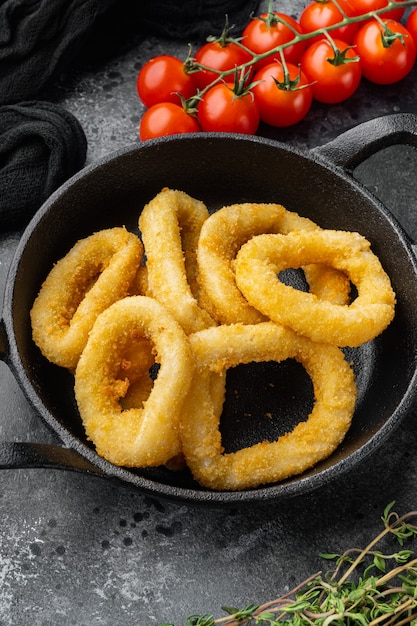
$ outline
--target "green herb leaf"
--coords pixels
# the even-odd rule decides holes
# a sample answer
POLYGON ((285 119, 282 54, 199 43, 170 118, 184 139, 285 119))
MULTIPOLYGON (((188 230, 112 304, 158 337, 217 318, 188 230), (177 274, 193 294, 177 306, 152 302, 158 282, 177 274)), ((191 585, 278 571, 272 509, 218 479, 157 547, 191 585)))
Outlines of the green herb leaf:
MULTIPOLYGON (((230 606, 221 607, 228 617, 216 618, 209 614, 189 615, 185 626, 248 626, 252 625, 273 626, 314 626, 392 626, 396 624, 417 626, 417 560, 409 548, 387 554, 376 548, 380 544, 384 546, 391 540, 403 541, 417 536, 417 526, 410 523, 409 519, 417 516, 417 510, 400 517, 393 510, 393 502, 384 509, 382 519, 384 529, 362 549, 351 548, 342 554, 327 552, 319 554, 322 558, 336 562, 335 569, 312 575, 285 595, 263 605, 252 603, 241 609, 230 606)), ((159 626, 175 626, 167 623, 159 626)))

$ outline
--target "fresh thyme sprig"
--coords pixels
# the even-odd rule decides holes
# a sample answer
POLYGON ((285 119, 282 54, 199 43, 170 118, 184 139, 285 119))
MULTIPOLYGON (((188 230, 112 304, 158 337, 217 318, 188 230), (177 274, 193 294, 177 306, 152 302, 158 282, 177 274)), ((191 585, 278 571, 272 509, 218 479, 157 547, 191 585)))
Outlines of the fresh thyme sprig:
MULTIPOLYGON (((184 626, 247 626, 252 625, 275 626, 358 626, 402 626, 408 624, 417 626, 417 558, 413 557, 413 551, 404 547, 405 542, 412 541, 417 535, 417 526, 409 521, 417 517, 417 511, 411 511, 401 516, 393 511, 394 501, 385 508, 382 515, 383 529, 362 549, 348 549, 342 554, 321 554, 322 558, 336 562, 334 569, 312 575, 280 598, 260 605, 250 604, 244 608, 222 607, 226 616, 218 618, 208 614, 190 615, 184 626), (388 537, 395 540, 403 549, 386 554, 377 548, 388 537)), ((175 626, 172 624, 162 624, 159 626, 175 626)))

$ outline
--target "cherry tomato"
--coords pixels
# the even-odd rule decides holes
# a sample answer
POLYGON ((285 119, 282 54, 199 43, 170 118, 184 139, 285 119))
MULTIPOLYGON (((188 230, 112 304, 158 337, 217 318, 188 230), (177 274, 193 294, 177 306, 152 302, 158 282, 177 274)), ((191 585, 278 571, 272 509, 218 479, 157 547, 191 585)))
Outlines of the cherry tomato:
POLYGON ((200 131, 200 127, 196 119, 181 106, 170 102, 158 103, 146 110, 141 119, 139 130, 139 138, 143 141, 157 137, 169 135, 196 132, 200 131))
POLYGON ((240 95, 236 95, 233 83, 219 83, 208 90, 199 104, 197 116, 201 127, 203 131, 211 131, 250 134, 255 134, 259 125, 260 119, 258 106, 252 93, 247 91, 240 95))
POLYGON ((334 44, 337 50, 336 54, 329 41, 322 39, 308 47, 302 58, 301 68, 312 85, 314 100, 329 104, 339 103, 350 97, 357 89, 361 80, 361 65, 359 60, 353 60, 357 56, 355 51, 345 42, 335 39, 334 44))
POLYGON ((262 121, 274 127, 288 127, 301 121, 307 114, 312 104, 313 90, 306 77, 299 68, 287 62, 287 74, 280 62, 274 62, 258 70, 253 79, 254 85, 252 89, 259 108, 260 116, 262 121))
MULTIPOLYGON (((354 12, 354 15, 362 15, 366 13, 380 9, 388 5, 388 0, 349 0, 354 12)), ((380 14, 380 17, 384 19, 393 19, 399 21, 402 17, 404 13, 404 9, 396 9, 380 14)))
POLYGON ((159 55, 146 62, 141 69, 138 74, 136 83, 138 95, 141 100, 146 107, 150 107, 159 102, 172 102, 180 105, 181 101, 178 93, 180 93, 187 99, 193 96, 197 92, 197 87, 192 74, 186 72, 184 63, 180 59, 170 55, 159 55))
MULTIPOLYGON (((295 19, 283 13, 275 12, 265 13, 251 20, 242 32, 242 43, 253 52, 256 54, 263 54, 277 47, 294 39, 295 35, 292 29, 299 33, 302 33, 301 27, 295 19)), ((295 65, 300 61, 303 52, 305 48, 305 42, 301 42, 286 47, 283 51, 286 60, 295 65)), ((274 57, 280 60, 279 54, 275 53, 272 57, 266 58, 258 62, 255 66, 256 70, 272 61, 274 57)))
POLYGON ((409 15, 409 16, 406 23, 406 27, 407 29, 410 33, 417 47, 417 9, 414 9, 409 15))
MULTIPOLYGON (((195 55, 194 60, 198 63, 207 67, 222 71, 226 71, 231 70, 251 60, 252 55, 237 44, 233 42, 223 44, 217 40, 212 42, 208 42, 198 49, 195 55)), ((215 72, 205 71, 200 71, 193 74, 194 79, 198 86, 201 90, 207 86, 220 75, 215 72)))
POLYGON ((412 69, 416 59, 416 45, 409 31, 401 24, 393 20, 382 20, 382 24, 374 19, 363 25, 359 30, 355 39, 356 50, 361 59, 362 72, 365 77, 372 82, 379 84, 392 84, 404 78, 412 69), (393 38, 388 45, 384 45, 384 39, 388 34, 398 34, 402 38, 393 38))
MULTIPOLYGON (((299 21, 301 28, 305 33, 309 33, 319 29, 326 28, 340 22, 344 18, 341 12, 332 0, 314 0, 305 7, 300 16, 299 21)), ((341 39, 347 43, 351 43, 358 29, 358 25, 355 23, 331 30, 331 36, 336 39, 341 39)), ((338 0, 339 5, 346 15, 353 16, 353 10, 347 0, 338 0)), ((319 39, 323 39, 323 35, 316 38, 312 38, 309 42, 313 43, 319 39)))

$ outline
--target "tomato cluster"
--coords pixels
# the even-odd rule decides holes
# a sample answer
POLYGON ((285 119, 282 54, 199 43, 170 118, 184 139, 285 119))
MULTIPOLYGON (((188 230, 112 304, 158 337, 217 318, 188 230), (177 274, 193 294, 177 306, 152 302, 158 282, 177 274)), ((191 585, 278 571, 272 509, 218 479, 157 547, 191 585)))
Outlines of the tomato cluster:
POLYGON ((210 37, 195 53, 184 61, 171 55, 159 55, 146 62, 137 76, 137 92, 146 109, 140 122, 139 133, 141 140, 172 134, 209 131, 255 134, 261 121, 277 128, 297 124, 307 115, 314 100, 328 104, 342 103, 354 94, 363 78, 378 84, 392 84, 404 78, 414 66, 417 54, 417 9, 413 9, 403 25, 404 9, 398 0, 311 0, 297 19, 272 9, 250 20, 239 38, 230 38, 227 26, 219 38, 210 37), (399 7, 391 6, 398 1, 399 7))

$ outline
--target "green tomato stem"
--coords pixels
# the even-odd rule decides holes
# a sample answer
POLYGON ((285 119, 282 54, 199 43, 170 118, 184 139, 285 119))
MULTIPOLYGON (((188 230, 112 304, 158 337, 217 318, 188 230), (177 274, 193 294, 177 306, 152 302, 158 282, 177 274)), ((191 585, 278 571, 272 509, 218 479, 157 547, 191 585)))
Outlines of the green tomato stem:
MULTIPOLYGON (((386 6, 380 9, 356 16, 347 16, 339 4, 337 0, 332 0, 343 16, 343 19, 338 22, 323 29, 301 34, 296 31, 292 25, 283 18, 279 18, 279 21, 284 24, 294 33, 294 37, 290 40, 264 53, 256 54, 244 45, 240 39, 230 39, 253 57, 250 60, 239 66, 230 70, 224 71, 219 70, 191 61, 187 60, 188 66, 188 71, 209 71, 219 75, 208 85, 197 94, 200 100, 208 90, 220 81, 224 81, 229 77, 243 71, 248 71, 260 62, 275 55, 280 56, 285 49, 298 43, 304 42, 323 35, 332 40, 330 33, 339 28, 352 24, 363 22, 373 17, 379 19, 386 13, 394 9, 399 9, 417 6, 417 0, 405 0, 398 2, 390 0, 386 6)), ((269 0, 268 14, 272 14, 272 2, 269 0)), ((195 97, 191 100, 195 103, 195 97)))

